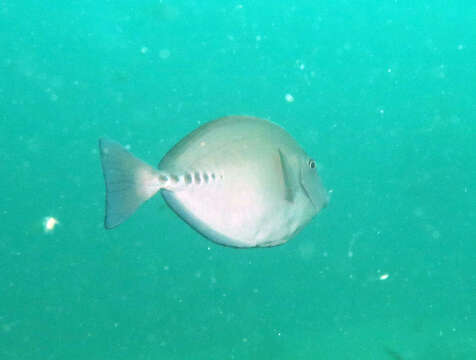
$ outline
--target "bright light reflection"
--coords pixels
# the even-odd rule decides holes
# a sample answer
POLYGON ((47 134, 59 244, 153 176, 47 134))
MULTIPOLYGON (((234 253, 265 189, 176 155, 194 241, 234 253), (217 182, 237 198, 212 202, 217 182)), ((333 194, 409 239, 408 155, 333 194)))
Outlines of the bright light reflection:
POLYGON ((59 222, 56 218, 52 217, 48 216, 50 217, 45 217, 43 221, 43 228, 45 233, 47 233, 53 231, 57 224, 58 226, 59 222))
POLYGON ((389 274, 387 273, 383 274, 379 277, 379 280, 385 280, 389 278, 389 274))

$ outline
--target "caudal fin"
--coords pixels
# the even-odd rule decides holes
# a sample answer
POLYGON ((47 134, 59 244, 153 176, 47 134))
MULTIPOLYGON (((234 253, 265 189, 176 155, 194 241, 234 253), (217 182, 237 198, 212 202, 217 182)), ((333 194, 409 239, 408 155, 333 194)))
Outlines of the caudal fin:
POLYGON ((119 225, 134 213, 140 205, 146 201, 155 194, 160 188, 157 170, 134 156, 118 143, 112 140, 105 138, 100 138, 99 144, 102 166, 106 188, 106 204, 105 227, 109 229, 119 225))

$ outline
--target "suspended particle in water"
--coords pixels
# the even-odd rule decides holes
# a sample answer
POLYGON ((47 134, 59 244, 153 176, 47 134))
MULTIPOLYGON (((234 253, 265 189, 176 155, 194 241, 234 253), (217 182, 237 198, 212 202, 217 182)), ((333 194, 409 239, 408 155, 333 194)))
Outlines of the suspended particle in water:
POLYGON ((285 100, 290 103, 293 102, 294 102, 294 98, 292 94, 288 93, 285 96, 285 100))
POLYGON ((380 275, 379 280, 383 280, 382 281, 387 279, 389 278, 389 274, 387 273, 383 273, 385 274, 380 275))
POLYGON ((43 221, 43 229, 45 233, 48 233, 53 231, 57 224, 58 226, 59 222, 56 218, 49 216, 47 217, 45 217, 43 221))

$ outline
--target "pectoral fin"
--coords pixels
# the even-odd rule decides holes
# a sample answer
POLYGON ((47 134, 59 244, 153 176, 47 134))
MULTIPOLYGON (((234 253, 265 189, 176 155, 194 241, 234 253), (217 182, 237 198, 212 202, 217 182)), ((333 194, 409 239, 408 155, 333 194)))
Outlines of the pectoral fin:
POLYGON ((288 160, 282 151, 279 148, 278 150, 280 162, 281 175, 283 180, 284 188, 285 199, 290 202, 294 201, 296 190, 295 182, 293 179, 292 167, 288 160))

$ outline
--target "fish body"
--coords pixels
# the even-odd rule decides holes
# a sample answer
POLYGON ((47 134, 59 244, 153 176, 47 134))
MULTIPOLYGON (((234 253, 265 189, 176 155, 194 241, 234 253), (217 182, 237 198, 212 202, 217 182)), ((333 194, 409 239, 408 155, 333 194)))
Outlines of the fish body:
POLYGON ((284 129, 270 121, 248 116, 229 116, 206 123, 192 132, 176 144, 162 159, 157 170, 136 158, 114 141, 106 139, 100 139, 101 156, 106 185, 106 228, 117 226, 133 213, 142 203, 160 191, 164 199, 177 215, 208 239, 225 246, 238 247, 262 247, 282 244, 295 234, 317 214, 328 203, 328 196, 317 173, 316 164, 284 129))

